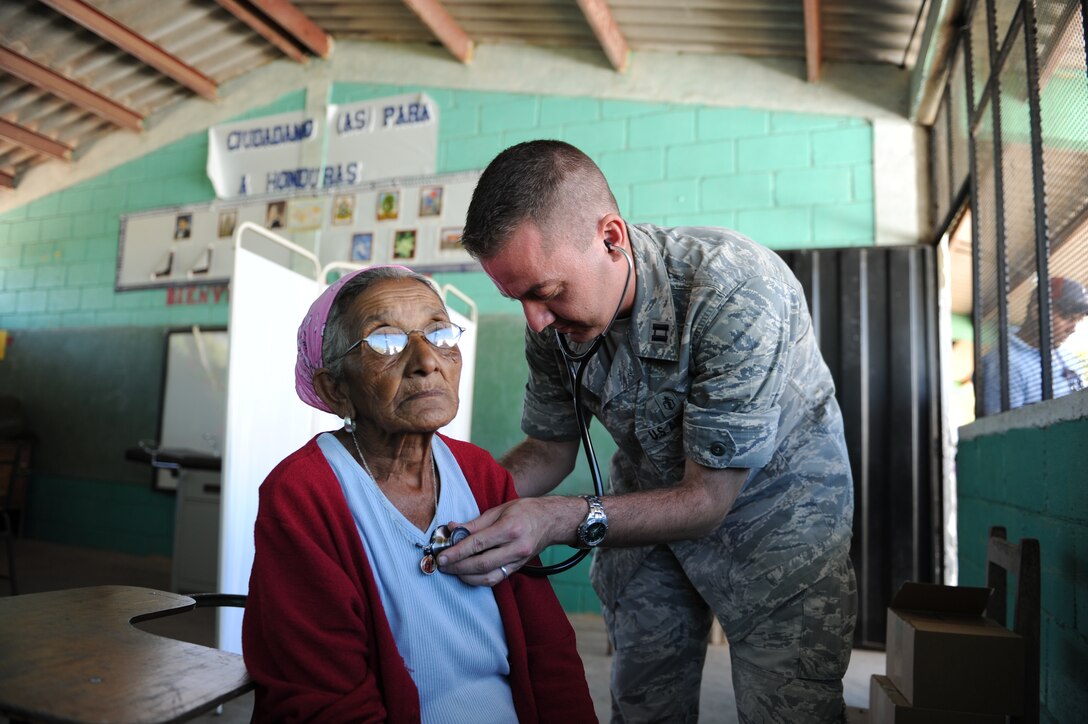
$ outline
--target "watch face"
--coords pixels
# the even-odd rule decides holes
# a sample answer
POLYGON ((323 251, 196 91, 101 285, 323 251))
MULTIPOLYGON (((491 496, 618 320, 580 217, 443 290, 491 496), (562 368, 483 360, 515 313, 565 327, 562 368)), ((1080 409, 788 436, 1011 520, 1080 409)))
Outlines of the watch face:
POLYGON ((599 540, 603 539, 607 532, 607 525, 602 522, 593 522, 586 527, 585 532, 585 538, 587 542, 599 541, 599 540))

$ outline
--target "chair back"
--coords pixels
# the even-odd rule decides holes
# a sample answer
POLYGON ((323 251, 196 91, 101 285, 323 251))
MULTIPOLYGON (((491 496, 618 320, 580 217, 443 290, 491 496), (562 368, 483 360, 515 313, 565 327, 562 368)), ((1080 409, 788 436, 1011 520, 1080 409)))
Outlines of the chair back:
POLYGON ((21 511, 25 505, 25 501, 30 472, 32 441, 28 439, 0 440, 0 510, 21 511))
POLYGON ((1008 573, 1016 575, 1015 603, 1012 630, 1024 638, 1026 655, 1025 669, 1024 712, 1022 717, 1009 717, 1012 724, 1038 724, 1040 703, 1040 613, 1041 585, 1039 540, 1025 537, 1017 544, 1008 542, 1005 527, 993 526, 990 530, 987 554, 988 565, 987 584, 994 592, 985 611, 989 617, 1001 625, 1008 627, 1007 605, 1008 595, 1008 573))

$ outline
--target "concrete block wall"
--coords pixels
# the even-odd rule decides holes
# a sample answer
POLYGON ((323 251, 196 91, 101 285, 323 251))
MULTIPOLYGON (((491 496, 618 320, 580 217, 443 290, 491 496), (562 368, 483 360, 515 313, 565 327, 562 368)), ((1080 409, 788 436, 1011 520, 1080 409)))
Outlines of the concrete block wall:
MULTIPOLYGON (((536 138, 557 138, 578 145, 599 163, 611 184, 622 212, 630 221, 674 225, 713 225, 733 227, 772 249, 874 245, 873 126, 866 118, 778 111, 399 85, 336 83, 327 90, 328 103, 341 103, 422 91, 434 98, 440 110, 438 172, 480 169, 496 154, 513 143, 536 138)), ((114 292, 120 214, 213 200, 214 193, 205 173, 207 129, 197 127, 189 137, 88 180, 0 214, 0 329, 17 331, 35 328, 222 325, 228 320, 228 299, 178 299, 165 290, 114 292)), ((477 386, 473 438, 497 455, 517 441, 524 370, 505 358, 521 359, 520 307, 500 296, 481 272, 439 275, 439 281, 454 283, 476 299, 485 322, 480 335, 512 354, 479 359, 477 376, 492 383, 477 386), (488 400, 500 392, 506 402, 501 413, 488 400)), ((141 498, 160 521, 163 502, 149 491, 128 492, 126 507, 96 506, 96 524, 50 519, 52 506, 37 495, 95 498, 95 491, 119 484, 100 480, 52 480, 35 488, 28 528, 53 536, 61 528, 67 543, 108 547, 120 545, 102 535, 103 528, 136 527, 141 498)), ((596 601, 584 582, 586 565, 556 581, 568 610, 595 610, 596 601)), ((258 117, 307 107, 306 90, 298 90, 238 117, 258 117)), ((173 530, 165 524, 158 537, 146 543, 148 552, 170 551, 173 530)), ((589 490, 589 473, 580 467, 564 489, 589 490)), ((598 430, 598 453, 605 466, 612 442, 598 430)))
POLYGON ((1088 667, 1088 486, 1085 479, 1088 468, 1088 419, 1075 419, 1040 427, 1018 428, 961 441, 957 457, 958 496, 959 584, 981 586, 986 582, 986 543, 990 526, 1005 525, 1009 539, 1039 538, 1042 568, 1041 667, 1041 709, 1043 722, 1081 722, 1088 707, 1088 687, 1084 673, 1088 667))
MULTIPOLYGON (((710 224, 733 227, 771 248, 827 247, 874 244, 872 128, 866 120, 850 117, 594 99, 397 86, 337 84, 329 102, 340 103, 422 90, 436 99, 441 113, 438 171, 478 169, 505 147, 532 138, 558 138, 578 145, 599 163, 612 185, 622 212, 632 221, 672 225, 710 224)), ((114 293, 119 215, 154 208, 212 201, 214 194, 205 173, 207 142, 203 128, 181 141, 94 178, 0 215, 0 329, 211 323, 226 323, 226 300, 210 304, 177 304, 164 290, 114 293)), ((303 108, 305 97, 299 91, 241 117, 254 117, 303 108)))

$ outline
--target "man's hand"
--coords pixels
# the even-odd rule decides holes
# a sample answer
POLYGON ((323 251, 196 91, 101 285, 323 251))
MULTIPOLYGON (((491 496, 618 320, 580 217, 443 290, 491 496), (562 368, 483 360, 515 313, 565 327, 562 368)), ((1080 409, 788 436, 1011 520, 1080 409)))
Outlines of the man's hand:
POLYGON ((460 524, 469 529, 471 535, 460 543, 442 552, 437 560, 442 573, 460 576, 463 581, 471 585, 494 586, 519 569, 549 545, 565 542, 573 542, 573 534, 576 524, 563 523, 564 519, 580 519, 584 517, 585 503, 581 498, 551 496, 544 498, 530 498, 513 500, 486 511, 474 520, 466 523, 449 522, 450 529, 460 524))

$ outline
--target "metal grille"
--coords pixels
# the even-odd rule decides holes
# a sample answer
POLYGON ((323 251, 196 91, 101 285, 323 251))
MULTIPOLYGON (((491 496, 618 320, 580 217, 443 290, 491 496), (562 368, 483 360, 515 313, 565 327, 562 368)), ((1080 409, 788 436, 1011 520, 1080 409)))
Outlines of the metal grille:
POLYGON ((970 118, 967 95, 964 45, 961 43, 954 56, 946 100, 949 104, 951 143, 951 193, 956 195, 967 181, 969 176, 969 153, 968 149, 970 118))
POLYGON ((970 40, 971 66, 973 89, 972 108, 977 108, 989 77, 991 69, 990 59, 989 32, 990 25, 987 7, 988 3, 984 0, 976 0, 970 24, 969 36, 970 40))
POLYGON ((1005 226, 1005 243, 1009 285, 1014 289, 1036 272, 1034 228, 1034 208, 1032 196, 1033 180, 1033 166, 1024 45, 1022 33, 1017 32, 1010 42, 1011 51, 999 76, 999 110, 1001 128, 1002 188, 1003 215, 1005 226))
POLYGON ((933 196, 932 203, 935 238, 941 236, 954 216, 958 216, 962 208, 969 178, 970 111, 967 96, 965 43, 959 42, 952 53, 952 64, 929 136, 931 182, 933 196))
MULTIPOLYGON (((970 197, 974 257, 975 394, 978 414, 990 414, 1075 392, 1088 384, 1088 228, 1088 67, 1085 40, 1088 0, 974 0, 957 48, 949 57, 948 83, 937 118, 932 143, 948 142, 950 158, 947 180, 933 171, 934 208, 942 209, 950 193, 953 209, 938 218, 937 237, 956 219, 960 170, 965 164, 957 143, 964 122, 969 129, 970 197)), ((933 159, 941 158, 938 149, 931 149, 933 159)))
POLYGON ((1086 75, 1083 21, 1078 12, 1061 14, 1054 11, 1051 6, 1064 5, 1076 10, 1077 4, 1051 2, 1040 4, 1038 39, 1040 47, 1040 84, 1042 92, 1040 100, 1048 227, 1056 251, 1073 227, 1082 222, 1088 200, 1088 79, 1086 75))
POLYGON ((1007 41, 1006 34, 1011 27, 1013 18, 1020 3, 1020 0, 993 0, 994 4, 994 14, 995 18, 994 23, 997 30, 997 37, 999 41, 998 52, 1000 53, 1002 48, 1007 41))
MULTIPOLYGON (((1069 279, 1088 287, 1088 71, 1086 65, 1085 4, 1081 2, 1038 2, 1036 18, 1036 40, 1038 48, 1038 84, 1046 217, 1045 230, 1050 249, 1049 272, 1052 278, 1069 279)), ((1088 321, 1081 321, 1070 335, 1068 330, 1075 321, 1068 312, 1071 299, 1062 288, 1053 302, 1050 318, 1052 344, 1059 347, 1054 367, 1054 397, 1071 392, 1071 387, 1083 387, 1088 378, 1088 321)))
MULTIPOLYGON (((993 360, 992 351, 997 348, 1001 326, 999 302, 1005 294, 1003 250, 999 249, 997 231, 997 201, 993 109, 987 102, 981 109, 980 119, 973 138, 975 164, 974 213, 972 217, 975 226, 973 232, 976 249, 975 275, 976 281, 975 319, 977 347, 985 359, 993 360)), ((987 393, 976 386, 976 394, 980 398, 987 393)))
POLYGON ((933 179, 934 201, 934 218, 940 220, 945 219, 950 211, 952 194, 950 175, 951 167, 949 155, 949 104, 943 101, 939 106, 936 119, 930 131, 931 164, 933 179))
MULTIPOLYGON (((1007 351, 1010 375, 1017 376, 1019 364, 1035 367, 1024 371, 1022 390, 1019 379, 1009 387, 1009 398, 1011 406, 1019 406, 1027 399, 1042 400, 1041 360, 1019 353, 1024 340, 1037 340, 1039 336, 1038 313, 1032 314, 1030 300, 1037 285, 1037 267, 1033 186, 1034 175, 1031 139, 1031 122, 1027 99, 1028 87, 1023 25, 1018 23, 1008 38, 1009 51, 999 75, 999 110, 1001 131, 1002 203, 1007 284, 1010 291, 1007 304, 1007 351)), ((986 394, 992 394, 992 389, 987 387, 986 394)))

